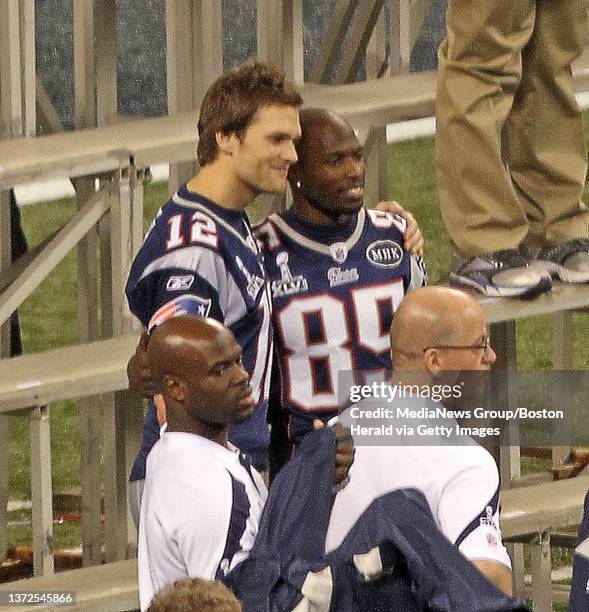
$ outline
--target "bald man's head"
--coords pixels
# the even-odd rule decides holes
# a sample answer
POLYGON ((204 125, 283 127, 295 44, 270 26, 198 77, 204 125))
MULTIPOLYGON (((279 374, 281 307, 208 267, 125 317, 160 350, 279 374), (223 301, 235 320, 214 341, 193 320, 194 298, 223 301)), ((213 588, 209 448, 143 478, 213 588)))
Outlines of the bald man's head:
POLYGON ((232 333, 215 320, 201 317, 185 316, 178 316, 166 321, 151 333, 148 345, 148 358, 151 371, 155 381, 161 385, 164 375, 173 375, 181 377, 189 377, 192 367, 206 358, 207 351, 218 338, 232 333))
POLYGON ((363 205, 364 169, 363 148, 349 123, 337 114, 322 108, 304 108, 300 113, 301 137, 296 146, 298 158, 298 162, 292 166, 289 172, 289 178, 293 192, 295 207, 302 201, 329 217, 355 212, 363 205))
POLYGON ((169 319, 152 332, 148 345, 148 359, 153 378, 160 388, 166 403, 169 427, 176 430, 193 431, 194 422, 224 428, 229 424, 243 420, 252 414, 254 403, 249 386, 249 378, 241 363, 241 350, 231 331, 213 319, 190 316, 180 316, 169 319))
POLYGON ((442 361, 440 369, 486 369, 496 359, 492 350, 460 348, 482 346, 486 341, 486 333, 484 313, 481 307, 473 297, 461 291, 447 287, 431 286, 418 289, 407 294, 395 315, 391 329, 391 352, 395 370, 423 370, 429 368, 428 358, 433 355, 424 349, 443 347, 434 356, 442 361))

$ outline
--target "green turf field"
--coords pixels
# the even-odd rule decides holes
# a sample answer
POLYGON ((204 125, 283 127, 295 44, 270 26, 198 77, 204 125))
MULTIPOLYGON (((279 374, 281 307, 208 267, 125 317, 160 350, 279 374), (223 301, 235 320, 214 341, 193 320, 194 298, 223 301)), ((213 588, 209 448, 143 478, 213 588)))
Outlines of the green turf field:
MULTIPOLYGON (((447 235, 439 213, 435 188, 435 175, 432 138, 391 145, 390 195, 414 213, 427 240, 426 255, 431 283, 445 279, 449 269, 449 249, 447 235)), ((76 299, 76 266, 74 254, 70 254, 20 309, 25 352, 37 352, 77 342, 76 299)), ((55 492, 74 490, 79 486, 79 451, 80 445, 76 406, 74 402, 62 402, 51 405, 53 484, 55 492)), ((518 349, 520 370, 540 370, 551 368, 551 324, 549 318, 537 318, 521 322, 518 327, 518 349)), ((10 494, 12 499, 30 499, 28 432, 28 425, 25 418, 11 416, 10 453, 10 494)), ((23 224, 31 247, 66 223, 74 211, 74 200, 62 200, 55 202, 23 207, 23 224)), ((585 315, 575 315, 575 337, 574 368, 586 370, 589 366, 589 333, 585 315)), ((162 184, 147 186, 145 196, 145 220, 148 225, 159 206, 167 199, 167 186, 162 184)), ((80 545, 79 525, 55 526, 55 544, 57 548, 80 545)), ((31 536, 30 527, 17 527, 9 529, 9 541, 13 544, 30 542, 31 536)), ((26 512, 10 514, 10 520, 18 520, 31 515, 26 512)), ((527 463, 527 469, 535 469, 537 464, 527 463)), ((560 563, 568 561, 566 555, 560 563)))

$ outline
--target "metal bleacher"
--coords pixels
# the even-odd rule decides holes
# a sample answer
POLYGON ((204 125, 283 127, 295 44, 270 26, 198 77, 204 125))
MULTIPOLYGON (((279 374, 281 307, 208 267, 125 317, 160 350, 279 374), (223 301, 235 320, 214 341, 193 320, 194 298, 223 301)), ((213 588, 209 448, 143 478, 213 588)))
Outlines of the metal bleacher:
MULTIPOLYGON (((0 143, 0 324, 4 323, 70 250, 78 249, 81 344, 40 354, 0 360, 0 443, 5 435, 5 415, 17 413, 30 418, 34 561, 36 578, 0 586, 0 590, 77 590, 77 609, 115 610, 137 607, 135 560, 124 561, 135 537, 127 523, 126 492, 128 461, 137 442, 142 408, 127 394, 126 364, 135 347, 136 331, 124 304, 123 287, 128 266, 142 239, 143 173, 151 164, 171 162, 171 187, 187 175, 194 163, 196 143, 196 108, 204 87, 219 73, 220 0, 169 3, 167 31, 176 33, 168 47, 169 116, 109 123, 103 107, 83 129, 33 138, 12 130, 0 143), (53 576, 51 462, 48 402, 85 397, 80 406, 84 439, 82 449, 83 549, 86 568, 53 576), (9 266, 7 189, 25 182, 55 176, 71 178, 75 184, 79 210, 64 228, 17 266, 9 266), (106 433, 103 443, 93 437, 92 425, 99 399, 106 408, 106 433), (101 482, 95 468, 104 453, 105 541, 100 526, 101 482), (91 283, 102 270, 102 290, 91 283), (200 65, 186 65, 187 59, 199 57, 200 65), (198 44, 208 44, 207 53, 199 54, 198 44), (208 31, 207 37, 199 37, 199 27, 208 31), (110 563, 100 566, 103 554, 110 563)), ((329 107, 350 120, 366 144, 368 154, 369 196, 385 195, 382 167, 385 124, 434 115, 436 72, 407 74, 409 53, 429 3, 423 0, 392 1, 394 28, 399 40, 390 57, 391 75, 358 83, 346 83, 358 57, 379 47, 378 32, 383 1, 339 1, 316 70, 317 82, 300 85, 306 105, 329 107), (364 40, 362 36, 348 36, 338 84, 326 85, 320 81, 333 52, 349 29, 375 29, 371 43, 349 47, 349 39, 364 40)), ((583 498, 589 484, 585 475, 566 482, 530 484, 520 478, 519 447, 508 447, 501 458, 503 483, 520 485, 502 492, 502 526, 505 537, 514 543, 516 592, 526 594, 521 543, 531 546, 533 608, 539 612, 551 609, 549 536, 557 530, 578 525, 583 498)), ((516 320, 549 313, 554 319, 553 360, 555 369, 571 369, 573 312, 589 307, 589 287, 556 286, 552 293, 527 301, 480 298, 502 367, 517 368, 516 320)), ((283 65, 295 80, 302 80, 302 34, 300 4, 293 0, 257 0, 258 14, 268 20, 258 24, 260 58, 284 57, 283 65)), ((106 51, 82 46, 83 54, 101 59, 102 73, 78 74, 76 94, 81 94, 84 79, 94 79, 113 108, 112 74, 105 79, 106 51)), ((90 40, 86 10, 93 1, 75 2, 75 32, 82 42, 90 40)), ((589 91, 589 55, 587 51, 573 67, 577 91, 589 91)), ((0 475, 0 562, 6 548, 6 484, 0 475)), ((58 132, 55 116, 39 89, 36 100, 40 119, 58 132)), ((97 29, 105 27, 104 15, 115 0, 105 0, 95 5, 97 29)), ((3 88, 16 75, 12 69, 0 71, 3 88)), ((0 474, 7 473, 6 449, 0 446, 0 474)), ((0 23, 16 17, 0 2, 0 23)), ((0 357, 6 354, 6 324, 0 333, 0 357)), ((557 448, 552 460, 556 465, 567 451, 557 448)), ((113 32, 104 28, 99 34, 112 42, 113 32)), ((0 24, 0 65, 5 44, 0 24)), ((23 98, 30 101, 31 93, 22 82, 23 98)), ((22 45, 31 43, 22 31, 22 45)))

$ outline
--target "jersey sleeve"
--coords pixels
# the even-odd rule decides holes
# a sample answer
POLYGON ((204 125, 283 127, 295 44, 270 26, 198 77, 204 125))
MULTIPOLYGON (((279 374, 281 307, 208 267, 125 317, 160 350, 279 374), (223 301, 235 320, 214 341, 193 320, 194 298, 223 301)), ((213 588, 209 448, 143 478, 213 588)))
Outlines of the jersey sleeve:
POLYGON ((174 536, 179 553, 186 566, 189 577, 199 577, 206 580, 215 579, 223 558, 230 520, 232 501, 231 479, 228 473, 218 471, 213 479, 201 473, 198 478, 198 486, 192 483, 184 488, 178 520, 174 536))
POLYGON ((425 262, 422 256, 410 255, 410 277, 407 292, 427 285, 427 271, 425 262))
POLYGON ((489 560, 511 567, 510 558, 503 544, 499 524, 499 476, 492 458, 485 453, 485 460, 470 465, 459 471, 445 487, 442 493, 437 513, 442 532, 450 539, 469 560, 489 560))
POLYGON ((227 278, 220 253, 197 245, 183 248, 162 255, 142 266, 141 253, 133 264, 126 291, 131 311, 150 329, 171 317, 186 314, 212 317, 224 323, 227 298, 227 278), (135 266, 141 269, 136 271, 135 266))

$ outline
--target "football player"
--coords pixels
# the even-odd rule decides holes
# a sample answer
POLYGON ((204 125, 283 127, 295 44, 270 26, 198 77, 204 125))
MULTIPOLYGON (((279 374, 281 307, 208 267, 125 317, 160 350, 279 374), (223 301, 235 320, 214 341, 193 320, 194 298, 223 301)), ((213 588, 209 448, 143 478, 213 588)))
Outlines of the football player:
MULTIPOLYGON (((168 427, 149 454, 138 539, 138 573, 141 610, 146 609, 156 592, 181 578, 198 577, 207 580, 222 579, 249 554, 257 533, 267 493, 262 477, 228 440, 228 428, 232 424, 248 421, 256 407, 250 379, 243 366, 241 349, 231 331, 211 318, 184 316, 170 319, 154 330, 147 349, 150 368, 165 400, 168 427)), ((345 431, 340 429, 336 433, 335 464, 331 472, 332 484, 342 484, 353 461, 354 450, 345 431)))
POLYGON ((426 277, 422 257, 411 255, 404 247, 405 219, 381 210, 362 208, 365 168, 362 146, 350 125, 338 115, 324 109, 308 108, 300 112, 302 135, 297 144, 298 162, 290 167, 289 180, 293 195, 293 206, 283 213, 271 215, 253 230, 265 250, 266 269, 271 281, 276 352, 279 364, 282 405, 290 412, 289 435, 296 444, 310 428, 314 419, 329 420, 343 408, 338 395, 338 379, 360 383, 368 380, 352 381, 359 375, 372 380, 384 380, 384 373, 391 369, 388 335, 394 313, 408 291, 425 283, 426 277))
MULTIPOLYGON (((199 139, 197 152, 200 169, 159 211, 132 266, 126 288, 130 308, 148 330, 175 315, 190 314, 215 318, 231 329, 243 351, 244 365, 251 377, 252 393, 256 403, 252 416, 230 429, 230 440, 248 455, 256 467, 264 468, 269 440, 266 413, 272 340, 271 325, 271 300, 266 282, 263 261, 244 210, 259 193, 278 192, 285 190, 288 167, 297 159, 293 141, 300 136, 298 108, 302 101, 298 93, 279 71, 260 63, 249 63, 224 74, 211 85, 202 103, 198 125, 199 139)), ((139 484, 130 488, 132 511, 137 516, 147 454, 159 436, 159 426, 154 405, 150 403, 140 452, 132 468, 131 481, 139 484)), ((144 343, 139 343, 138 352, 144 351, 144 343)), ((130 362, 131 379, 135 368, 130 362)))

